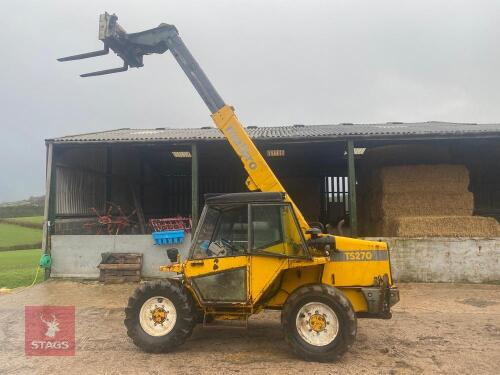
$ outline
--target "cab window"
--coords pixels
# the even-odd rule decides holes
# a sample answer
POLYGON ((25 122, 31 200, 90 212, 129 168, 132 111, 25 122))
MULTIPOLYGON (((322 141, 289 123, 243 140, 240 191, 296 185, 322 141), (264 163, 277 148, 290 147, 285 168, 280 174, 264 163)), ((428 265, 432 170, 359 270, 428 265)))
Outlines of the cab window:
POLYGON ((297 257, 306 257, 303 239, 293 214, 291 206, 287 205, 264 205, 251 205, 251 218, 252 222, 251 226, 252 236, 252 252, 256 253, 297 257))
POLYGON ((244 255, 248 247, 248 209, 247 205, 224 207, 208 207, 200 226, 198 237, 193 249, 192 258, 197 259, 201 259, 209 257, 219 257, 244 255))

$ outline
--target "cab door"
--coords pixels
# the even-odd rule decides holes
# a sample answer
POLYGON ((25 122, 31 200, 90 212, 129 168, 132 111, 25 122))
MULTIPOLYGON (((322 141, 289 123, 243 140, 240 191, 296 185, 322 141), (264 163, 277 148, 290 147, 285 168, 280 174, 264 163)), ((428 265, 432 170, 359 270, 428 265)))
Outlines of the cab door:
POLYGON ((191 247, 190 256, 185 267, 185 274, 202 302, 212 304, 238 303, 247 305, 248 301, 248 276, 249 272, 248 237, 248 204, 240 205, 224 205, 217 207, 205 207, 191 247))
POLYGON ((308 258, 307 249, 291 205, 287 203, 255 204, 236 205, 205 208, 196 233, 194 237, 189 259, 186 263, 185 274, 193 286, 200 300, 206 303, 240 303, 252 306, 271 289, 278 286, 280 273, 288 267, 289 258, 308 258))
POLYGON ((256 303, 267 293, 272 293, 279 288, 280 274, 288 267, 289 259, 308 258, 307 249, 291 205, 287 203, 279 204, 250 204, 250 231, 249 235, 250 241, 250 256, 249 299, 252 303, 256 303))

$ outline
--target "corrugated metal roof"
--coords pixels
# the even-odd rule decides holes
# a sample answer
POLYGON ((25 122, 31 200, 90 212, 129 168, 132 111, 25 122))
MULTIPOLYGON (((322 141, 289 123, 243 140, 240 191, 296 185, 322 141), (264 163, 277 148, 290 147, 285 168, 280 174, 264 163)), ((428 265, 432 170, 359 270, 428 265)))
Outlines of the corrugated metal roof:
MULTIPOLYGON (((316 125, 302 125, 267 127, 250 127, 246 128, 251 138, 258 140, 262 139, 280 139, 285 140, 290 139, 331 139, 335 138, 342 139, 353 137, 369 138, 402 137, 409 138, 423 136, 431 136, 500 135, 500 124, 453 123, 431 121, 416 123, 403 123, 397 122, 374 124, 352 124, 316 125)), ((183 141, 206 140, 215 140, 224 138, 221 132, 216 127, 204 127, 202 128, 186 128, 182 129, 174 128, 140 129, 120 129, 108 131, 61 137, 47 140, 57 143, 119 142, 183 141)))

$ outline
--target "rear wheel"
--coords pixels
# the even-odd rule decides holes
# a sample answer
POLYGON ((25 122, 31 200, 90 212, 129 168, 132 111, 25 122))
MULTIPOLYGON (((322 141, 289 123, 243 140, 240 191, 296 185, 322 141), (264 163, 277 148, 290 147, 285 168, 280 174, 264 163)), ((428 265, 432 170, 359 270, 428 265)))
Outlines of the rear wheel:
POLYGON ((148 352, 167 352, 182 344, 191 334, 195 323, 195 310, 191 296, 180 283, 167 281, 148 282, 140 286, 129 299, 125 312, 125 323, 128 335, 133 341, 135 345, 148 352))
POLYGON ((315 284, 302 287, 295 291, 287 300, 283 308, 281 321, 285 339, 297 355, 309 361, 330 362, 337 360, 351 347, 355 339, 357 327, 356 317, 350 302, 341 291, 331 286, 320 284, 315 284))

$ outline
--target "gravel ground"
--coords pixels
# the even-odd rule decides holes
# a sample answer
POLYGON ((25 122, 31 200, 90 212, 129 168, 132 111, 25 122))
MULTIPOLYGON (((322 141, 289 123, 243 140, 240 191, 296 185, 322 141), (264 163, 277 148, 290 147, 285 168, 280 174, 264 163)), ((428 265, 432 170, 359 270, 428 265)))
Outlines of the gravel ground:
POLYGON ((123 308, 135 285, 104 285, 92 282, 50 281, 15 294, 0 295, 0 374, 29 373, 96 373, 105 374, 142 373, 195 374, 224 373, 351 374, 370 373, 393 374, 420 373, 456 373, 497 374, 500 367, 500 285, 432 284, 401 284, 401 301, 394 309, 393 319, 389 321, 358 319, 358 334, 356 344, 339 362, 331 364, 308 363, 294 357, 283 340, 277 312, 264 312, 250 319, 248 330, 228 327, 196 328, 191 338, 174 353, 154 355, 141 352, 128 339, 123 324, 123 308), (24 305, 75 305, 77 349, 75 357, 25 357, 24 352, 24 305))

